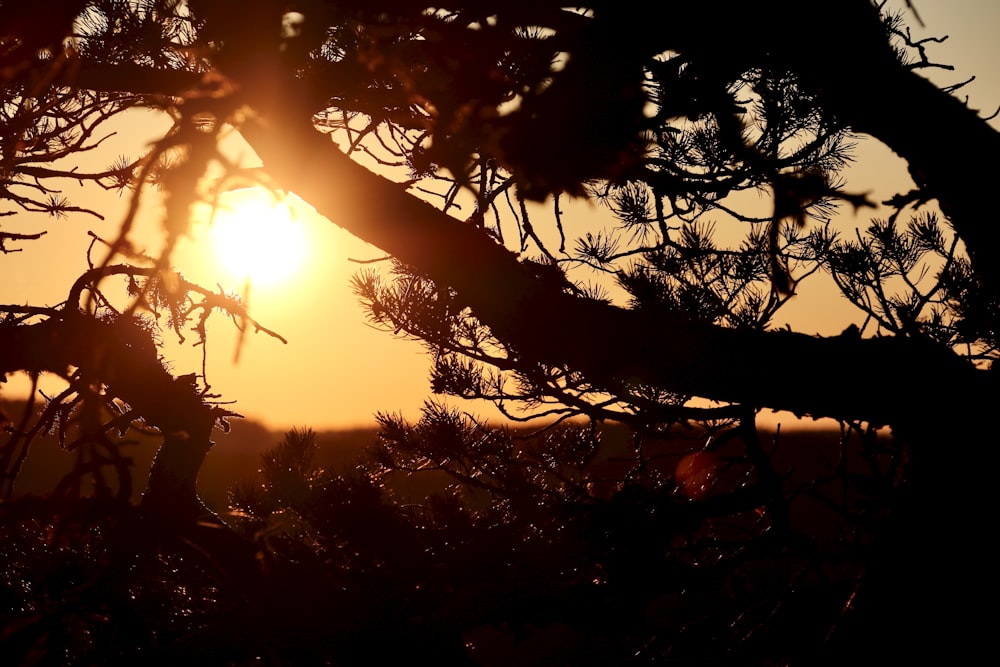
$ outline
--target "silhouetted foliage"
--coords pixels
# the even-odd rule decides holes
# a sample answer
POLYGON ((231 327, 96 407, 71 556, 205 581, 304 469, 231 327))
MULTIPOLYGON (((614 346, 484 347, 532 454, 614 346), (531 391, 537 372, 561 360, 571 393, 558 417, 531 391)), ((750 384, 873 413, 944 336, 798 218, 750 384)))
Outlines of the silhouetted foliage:
POLYGON ((765 445, 752 425, 722 433, 707 453, 711 462, 696 485, 684 471, 706 436, 695 428, 639 440, 620 427, 563 426, 534 436, 477 423, 455 410, 430 403, 418 424, 383 414, 380 433, 366 455, 341 472, 316 467, 317 437, 310 431, 290 431, 282 442, 261 455, 259 477, 233 486, 227 520, 255 551, 259 570, 247 579, 195 545, 167 537, 129 508, 93 500, 58 505, 54 500, 23 501, 7 508, 3 538, 10 558, 4 564, 4 594, 12 603, 3 646, 29 657, 62 656, 70 665, 147 655, 249 664, 259 656, 273 664, 367 664, 376 643, 381 660, 402 660, 415 652, 451 664, 641 664, 667 656, 683 664, 817 663, 837 653, 847 602, 861 587, 871 541, 895 503, 901 453, 871 431, 821 435, 777 434, 765 445), (764 454, 774 467, 758 467, 764 454))
MULTIPOLYGON (((5 421, 1 446, 4 614, 0 649, 17 664, 86 664, 142 660, 296 664, 412 661, 491 664, 831 664, 977 656, 988 640, 985 615, 964 595, 996 587, 983 529, 991 513, 989 465, 970 464, 966 448, 994 428, 1000 237, 992 219, 998 163, 968 157, 1000 153, 1000 135, 961 101, 918 75, 936 64, 883 2, 673 3, 662 22, 628 2, 463 4, 254 1, 239 10, 215 0, 78 1, 43 16, 41 7, 0 3, 0 195, 14 214, 97 215, 69 199, 62 182, 120 191, 131 203, 116 239, 93 237, 86 270, 58 305, 0 305, 0 374, 27 372, 34 387, 25 411, 5 421), (261 459, 259 478, 233 488, 230 513, 214 514, 201 503, 195 485, 217 429, 236 416, 201 373, 176 374, 162 354, 164 335, 205 347, 208 317, 221 311, 244 331, 263 331, 236 294, 191 284, 170 265, 194 207, 248 176, 218 146, 230 130, 244 137, 263 163, 261 184, 290 190, 394 259, 354 277, 354 287, 377 325, 424 340, 433 358, 431 391, 463 399, 489 399, 509 418, 536 423, 530 435, 487 425, 442 403, 430 402, 418 423, 380 413, 380 434, 367 457, 351 468, 322 470, 312 431, 292 431, 261 459), (848 189, 841 174, 861 141, 880 141, 906 161, 914 188, 881 203, 848 189), (860 312, 838 336, 781 326, 780 314, 805 281, 826 276, 860 312), (113 122, 132 109, 156 110, 172 122, 162 139, 97 171, 80 168, 79 156, 98 151, 113 122), (14 482, 44 432, 77 454, 73 468, 47 498, 15 498, 14 482), (757 429, 764 408, 837 421, 841 431, 831 451, 757 429), (162 190, 164 245, 150 256, 135 249, 132 232, 140 201, 151 186, 162 190), (128 442, 137 430, 161 440, 140 505, 134 505, 128 442), (61 376, 67 388, 38 406, 34 384, 42 373, 61 376), (844 230, 836 215, 879 207, 867 227, 844 230), (595 201, 608 221, 589 228, 573 200, 595 201)), ((0 252, 27 250, 45 233, 2 230, 0 252)))

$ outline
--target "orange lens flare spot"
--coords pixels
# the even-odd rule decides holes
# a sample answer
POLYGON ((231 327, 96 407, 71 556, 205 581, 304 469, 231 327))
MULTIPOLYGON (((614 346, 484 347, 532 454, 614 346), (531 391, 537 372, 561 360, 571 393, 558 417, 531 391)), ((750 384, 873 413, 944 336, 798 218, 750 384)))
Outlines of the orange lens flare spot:
POLYGON ((705 497, 715 482, 720 467, 718 458, 714 454, 704 451, 698 451, 686 455, 680 459, 675 470, 675 479, 682 492, 690 499, 699 500, 705 497))

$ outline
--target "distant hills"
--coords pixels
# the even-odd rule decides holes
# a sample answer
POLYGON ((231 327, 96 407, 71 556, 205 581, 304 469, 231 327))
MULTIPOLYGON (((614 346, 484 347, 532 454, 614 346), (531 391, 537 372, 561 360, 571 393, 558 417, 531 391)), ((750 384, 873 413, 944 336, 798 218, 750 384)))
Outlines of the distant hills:
MULTIPOLYGON (((229 433, 216 431, 213 439, 216 443, 200 472, 198 483, 199 493, 207 504, 217 510, 226 508, 227 491, 234 483, 253 480, 256 476, 261 454, 281 441, 285 434, 284 430, 273 430, 252 419, 233 419, 229 433)), ((50 494, 71 469, 82 452, 62 449, 55 434, 41 434, 33 441, 15 482, 15 496, 50 494)), ((377 428, 374 424, 369 428, 317 431, 317 442, 320 446, 317 462, 321 468, 342 470, 350 466, 375 439, 377 428)), ((145 480, 159 445, 159 437, 130 433, 123 440, 122 453, 132 461, 133 487, 132 500, 137 503, 145 486, 145 480)), ((13 423, 17 423, 24 410, 24 401, 0 401, 0 409, 13 423)), ((9 432, 0 436, 0 447, 7 443, 9 432)))

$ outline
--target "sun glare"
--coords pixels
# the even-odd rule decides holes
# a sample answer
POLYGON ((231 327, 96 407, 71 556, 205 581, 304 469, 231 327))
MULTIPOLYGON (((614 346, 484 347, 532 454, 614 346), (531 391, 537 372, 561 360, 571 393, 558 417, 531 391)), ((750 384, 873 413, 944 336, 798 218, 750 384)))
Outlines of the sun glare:
POLYGON ((288 202, 263 189, 249 189, 230 192, 217 210, 211 224, 210 233, 215 256, 222 268, 234 279, 257 286, 273 285, 290 279, 299 271, 305 259, 307 247, 304 231, 288 202))

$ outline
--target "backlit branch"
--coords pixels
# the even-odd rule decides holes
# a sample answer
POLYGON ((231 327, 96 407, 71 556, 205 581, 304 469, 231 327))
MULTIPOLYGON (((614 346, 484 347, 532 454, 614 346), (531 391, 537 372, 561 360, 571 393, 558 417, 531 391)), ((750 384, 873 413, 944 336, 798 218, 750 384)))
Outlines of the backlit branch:
POLYGON ((364 169, 342 154, 332 143, 316 141, 312 126, 301 117, 272 108, 268 125, 249 123, 243 131, 274 176, 328 217, 338 220, 345 228, 457 291, 459 302, 467 305, 494 333, 520 351, 522 362, 536 359, 582 371, 594 385, 611 390, 637 380, 689 395, 787 410, 804 415, 865 419, 888 424, 912 412, 914 405, 953 405, 955 386, 979 387, 968 395, 983 391, 992 381, 947 352, 918 341, 890 338, 862 340, 816 337, 784 331, 770 332, 738 331, 692 321, 681 313, 646 314, 576 297, 544 286, 508 251, 481 232, 406 194, 400 187, 364 169), (794 385, 770 381, 786 359, 808 360, 812 372, 794 385), (896 378, 895 391, 886 392, 876 383, 859 387, 856 377, 872 375, 896 378), (929 371, 953 378, 939 394, 921 382, 929 371))

